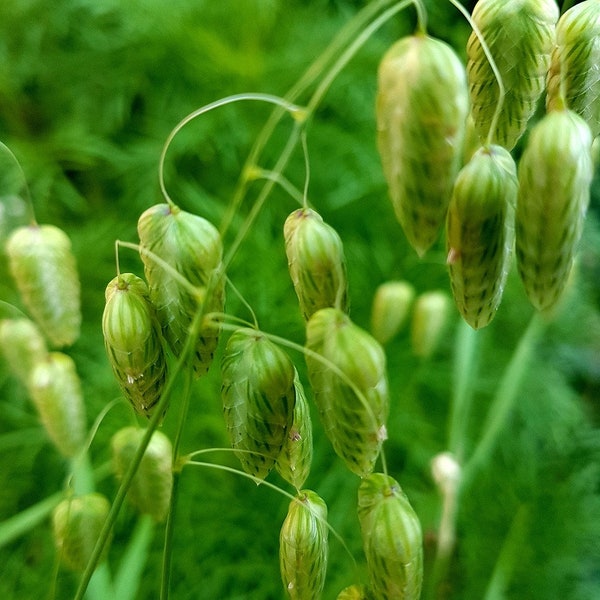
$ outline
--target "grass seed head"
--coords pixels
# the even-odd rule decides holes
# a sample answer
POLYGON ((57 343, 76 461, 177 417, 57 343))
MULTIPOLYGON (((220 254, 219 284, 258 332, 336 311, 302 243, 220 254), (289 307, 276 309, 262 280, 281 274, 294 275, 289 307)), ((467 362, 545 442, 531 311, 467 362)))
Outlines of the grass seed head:
POLYGON ((324 221, 316 211, 306 208, 295 210, 288 217, 284 225, 285 247, 290 275, 299 301, 301 312, 306 320, 320 308, 335 307, 347 312, 347 287, 346 264, 342 242, 336 231, 324 221))
POLYGON ((373 597, 371 593, 365 586, 361 585, 354 584, 346 588, 339 593, 336 600, 373 600, 373 597))
MULTIPOLYGON (((170 441, 166 435, 160 431, 154 431, 129 488, 127 496, 128 500, 140 513, 149 515, 157 522, 161 522, 166 518, 170 505, 173 479, 172 464, 172 447, 170 441)), ((118 480, 121 480, 127 471, 146 432, 143 428, 127 427, 120 430, 113 435, 111 442, 113 468, 118 480)))
POLYGON ((314 391, 315 399, 325 431, 335 450, 351 471, 362 477, 368 475, 373 469, 386 435, 386 423, 389 410, 389 401, 385 354, 380 344, 369 334, 353 323, 347 315, 335 308, 325 308, 316 312, 308 322, 306 348, 322 358, 306 355, 309 378, 314 391))
MULTIPOLYGON (((167 204, 158 204, 146 210, 138 219, 138 232, 140 239, 141 255, 150 292, 150 297, 157 310, 164 336, 176 358, 181 355, 195 314, 202 307, 203 313, 223 312, 225 301, 225 276, 222 265, 223 248, 219 231, 208 220, 167 204), (195 295, 166 269, 155 261, 145 250, 153 253, 165 262, 176 272, 200 291, 195 295)), ((190 363, 197 377, 206 373, 212 363, 219 338, 219 329, 208 324, 201 327, 190 363)))
POLYGON ((245 472, 263 480, 275 465, 286 443, 292 425, 296 398, 295 369, 287 354, 260 332, 249 328, 241 328, 233 333, 227 342, 222 361, 222 385, 221 390, 226 424, 232 447, 235 451, 245 472))
MULTIPOLYGON (((91 557, 101 530, 110 510, 110 503, 103 495, 96 493, 91 493, 84 495, 62 500, 55 508, 52 515, 53 536, 60 561, 69 569, 80 572, 84 571, 91 557)), ((109 544, 107 543, 101 556, 100 563, 107 557, 109 544)))
MULTIPOLYGON (((478 0, 472 14, 472 19, 478 27, 496 64, 505 88, 505 95, 501 113, 490 141, 511 150, 523 134, 545 88, 545 81, 554 40, 555 25, 559 16, 559 10, 555 0, 478 0)), ((467 69, 474 124, 482 140, 487 139, 499 98, 498 82, 477 35, 473 32, 469 38, 467 46, 468 63, 467 69)))
POLYGON ((445 217, 454 179, 459 167, 468 111, 468 93, 465 68, 452 48, 443 42, 421 34, 403 38, 394 44, 384 56, 379 66, 376 108, 377 117, 378 147, 391 200, 397 217, 409 242, 421 257, 437 239, 445 217))
POLYGON ((302 489, 290 503, 287 514, 280 532, 280 570, 285 591, 289 600, 315 600, 321 597, 325 581, 328 557, 327 505, 315 492, 302 489))
POLYGON ((592 141, 590 129, 583 119, 571 111, 566 109, 550 112, 538 122, 532 131, 519 165, 519 188, 515 223, 517 264, 519 273, 529 300, 535 308, 541 311, 551 310, 561 297, 567 283, 583 228, 584 220, 590 197, 590 186, 593 173, 591 150, 592 141))
POLYGON ((358 493, 358 514, 369 576, 374 596, 378 600, 396 598, 404 600, 418 600, 421 592, 423 575, 423 543, 420 522, 409 501, 397 482, 392 477, 374 472, 361 482, 358 493))
POLYGON ((401 329, 407 320, 415 294, 415 288, 407 281, 389 281, 380 285, 376 290, 373 300, 371 312, 371 330, 375 338, 383 345, 391 340, 401 329))
POLYGON ((446 293, 438 290, 421 293, 415 301, 411 325, 411 338, 413 353, 420 358, 428 358, 436 351, 441 341, 449 320, 451 301, 446 293))
POLYGON ((150 417, 154 406, 158 403, 166 380, 167 364, 159 325, 154 307, 150 301, 146 282, 132 273, 125 273, 117 276, 106 287, 106 303, 103 315, 102 326, 106 351, 115 376, 124 395, 131 403, 137 413, 150 417))
POLYGON ((67 355, 59 352, 51 352, 33 367, 29 380, 29 391, 42 423, 49 437, 63 456, 71 458, 83 449, 86 437, 86 419, 85 408, 80 380, 73 359, 67 355))
POLYGON ((19 227, 12 232, 6 243, 6 251, 9 261, 9 267, 24 304, 53 346, 61 347, 73 344, 79 336, 81 323, 80 285, 75 258, 72 252, 70 240, 62 230, 52 225, 30 225, 19 227))
POLYGON ((455 302, 465 321, 475 329, 483 327, 491 322, 500 303, 510 265, 510 260, 514 237, 514 212, 518 187, 516 166, 509 152, 500 146, 494 145, 479 150, 457 176, 447 218, 447 235, 448 265, 452 290, 455 302))

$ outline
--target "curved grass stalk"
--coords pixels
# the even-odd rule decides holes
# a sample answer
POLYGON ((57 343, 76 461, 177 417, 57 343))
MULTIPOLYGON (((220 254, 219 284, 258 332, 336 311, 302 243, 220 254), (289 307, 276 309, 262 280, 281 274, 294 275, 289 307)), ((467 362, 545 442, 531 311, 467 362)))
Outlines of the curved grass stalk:
MULTIPOLYGON (((297 189, 282 173, 279 173, 258 167, 255 167, 247 174, 248 180, 268 179, 273 181, 278 184, 301 206, 305 205, 307 182, 305 186, 304 194, 297 189)), ((304 131, 301 139, 305 139, 304 131)))
MULTIPOLYGON (((7 145, 0 141, 0 151, 8 155, 11 162, 13 162, 16 167, 20 181, 17 182, 18 190, 15 194, 19 193, 18 197, 22 199, 27 211, 27 219, 31 225, 35 225, 36 223, 35 213, 26 177, 23 168, 15 155, 7 145)), ((3 194, 10 193, 13 186, 13 181, 6 181, 6 175, 3 174, 1 183, 1 187, 3 194)))

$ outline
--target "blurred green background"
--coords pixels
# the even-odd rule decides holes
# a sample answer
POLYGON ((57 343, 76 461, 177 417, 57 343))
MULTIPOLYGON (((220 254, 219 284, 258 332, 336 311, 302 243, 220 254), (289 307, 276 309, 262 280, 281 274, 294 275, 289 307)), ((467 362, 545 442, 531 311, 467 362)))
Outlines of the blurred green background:
MULTIPOLYGON (((115 275, 114 240, 137 241, 136 222, 142 211, 161 200, 157 170, 162 145, 172 128, 190 111, 229 94, 258 91, 283 96, 344 25, 368 3, 355 0, 128 0, 4 0, 0 5, 0 138, 22 165, 38 222, 60 225, 72 239, 81 277, 84 318, 81 338, 70 350, 82 379, 90 425, 105 405, 120 395, 105 356, 100 324, 106 283, 115 275)), ((490 598, 588 600, 600 596, 600 311, 600 186, 598 170, 573 284, 554 320, 546 327, 495 449, 464 496, 458 512, 456 548, 439 598, 460 599, 490 598), (527 515, 512 542, 505 544, 516 514, 527 515)), ((376 150, 374 114, 377 63, 389 45, 414 27, 414 11, 409 8, 379 30, 336 79, 308 128, 311 202, 342 237, 347 255, 352 319, 367 329, 375 287, 389 279, 405 279, 421 292, 449 289, 442 241, 421 261, 408 246, 394 218, 376 150)), ((172 599, 283 599, 277 540, 289 500, 267 488, 218 470, 189 468, 182 475, 173 550, 172 599)), ((385 449, 389 472, 402 484, 423 524, 428 565, 433 555, 440 512, 440 496, 430 476, 430 459, 447 448, 456 335, 463 327, 454 308, 439 346, 432 357, 421 361, 412 352, 408 326, 387 347, 392 407, 385 449)), ((173 141, 165 165, 166 186, 175 203, 218 224, 223 218, 245 159, 271 108, 257 103, 237 103, 192 121, 173 141)), ((0 362, 0 523, 63 488, 67 465, 49 443, 24 390, 0 362)), ((283 221, 297 205, 282 189, 276 187, 228 270, 230 278, 256 312, 261 328, 303 344, 303 324, 287 270, 282 233, 283 221)), ((343 538, 355 561, 333 537, 324 599, 333 600, 343 587, 366 580, 356 512, 357 479, 332 452, 314 411, 315 458, 307 486, 321 495, 329 505, 330 523, 343 538)), ((479 333, 473 412, 465 428, 463 445, 468 454, 475 446, 500 379, 533 312, 513 268, 498 315, 490 326, 479 333)), ((56 568, 51 532, 46 521, 0 548, 0 594, 4 599, 72 598, 78 578, 56 568)), ((221 414, 218 359, 208 376, 196 382, 181 452, 228 445, 221 414)), ((120 405, 102 422, 90 452, 99 474, 98 488, 112 498, 117 486, 106 472, 111 434, 133 421, 127 406, 120 405)), ((462 57, 469 29, 450 2, 428 1, 429 33, 450 42, 462 57)), ((157 526, 137 598, 158 598, 163 532, 157 526)), ((116 569, 137 517, 127 506, 120 516, 108 564, 116 569)), ((271 169, 291 130, 291 119, 282 119, 266 149, 260 166, 271 169)), ((0 299, 21 306, 3 259, 0 266, 0 299)), ((285 172, 291 182, 302 190, 306 170, 300 149, 285 172)), ((261 185, 254 183, 224 243, 230 244, 261 185)), ((143 275, 139 257, 127 249, 120 251, 121 268, 143 275)), ((226 310, 245 319, 250 315, 232 293, 226 310)), ((172 435, 176 429, 177 400, 162 428, 172 435)), ((216 453, 207 460, 238 467, 231 455, 216 453)), ((15 170, 7 153, 2 152, 1 168, 15 170)), ((302 355, 292 357, 306 382, 302 355)), ((269 481, 292 491, 274 472, 269 481)))

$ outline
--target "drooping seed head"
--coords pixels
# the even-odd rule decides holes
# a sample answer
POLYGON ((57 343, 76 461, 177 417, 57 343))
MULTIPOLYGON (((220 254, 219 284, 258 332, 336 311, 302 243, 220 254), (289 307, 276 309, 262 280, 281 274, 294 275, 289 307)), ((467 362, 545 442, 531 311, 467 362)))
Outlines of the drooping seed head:
POLYGON ((423 546, 420 522, 409 501, 397 482, 392 477, 374 472, 361 482, 358 493, 358 514, 369 576, 374 596, 377 600, 391 599, 418 600, 421 592, 423 576, 423 546))
MULTIPOLYGON (((52 525, 55 544, 60 561, 68 568, 75 571, 84 571, 91 557, 101 530, 110 510, 110 503, 103 495, 96 493, 91 493, 84 495, 62 500, 55 508, 52 514, 52 525)), ((107 543, 101 556, 100 563, 105 559, 108 552, 109 543, 107 543)))
POLYGON ((12 232, 6 243, 6 252, 8 256, 10 270, 24 304, 43 332, 54 346, 61 347, 73 344, 79 336, 81 323, 80 292, 80 284, 70 240, 62 230, 52 225, 31 225, 19 227, 12 232))
POLYGON ((516 253, 518 270, 529 300, 537 310, 544 311, 551 310, 561 297, 569 277, 577 247, 582 233, 585 215, 590 197, 590 186, 593 173, 591 150, 592 139, 590 129, 583 119, 569 110, 558 110, 547 114, 533 128, 519 165, 519 189, 516 214, 516 253))
MULTIPOLYGON (((172 447, 170 441, 166 435, 160 431, 154 431, 131 483, 127 496, 128 500, 140 513, 150 515, 155 521, 160 522, 166 518, 170 505, 173 478, 172 465, 172 447)), ((145 429, 133 427, 126 427, 114 434, 111 440, 112 458, 113 467, 117 480, 121 481, 132 462, 145 434, 145 429)))
POLYGON ((58 352, 51 352, 33 367, 29 379, 29 389, 32 400, 38 412, 41 421, 49 437, 62 455, 69 458, 74 457, 84 446, 86 435, 86 416, 81 384, 73 359, 68 355, 58 352))
POLYGON ((318 311, 308 320, 306 347, 309 352, 306 356, 309 377, 315 396, 315 400, 325 431, 335 450, 351 471, 363 478, 373 470, 383 442, 386 438, 386 424, 389 408, 389 401, 385 354, 380 344, 369 334, 353 323, 347 315, 335 308, 326 308, 318 311))
POLYGON ((436 240, 445 217, 454 179, 459 167, 468 111, 468 93, 465 68, 452 48, 443 42, 421 34, 403 38, 394 44, 383 57, 379 67, 376 111, 377 115, 378 147, 394 210, 409 242, 421 257, 436 240))
POLYGON ((151 417, 153 407, 159 402, 167 373, 167 364, 161 337, 160 327, 152 304, 149 298, 147 285, 142 279, 131 273, 117 275, 107 286, 105 295, 106 303, 103 315, 102 325, 106 351, 115 376, 124 395, 131 403, 137 413, 151 417))
POLYGON ((389 281, 380 285, 376 290, 373 300, 371 312, 371 330, 374 336, 381 344, 385 344, 395 336, 401 329, 408 317, 415 294, 415 288, 407 281, 389 281))
POLYGON ((304 208, 295 211, 288 216, 284 225, 285 247, 290 275, 299 301, 301 312, 306 320, 320 308, 335 307, 347 312, 347 288, 346 265, 342 241, 336 231, 324 221, 315 210, 304 208))
POLYGON ((294 383, 295 369, 287 354, 262 333, 251 328, 241 328, 233 333, 227 342, 222 361, 222 385, 221 390, 226 424, 232 447, 246 472, 260 479, 264 479, 276 463, 286 443, 292 425, 296 392, 294 383))
POLYGON ((471 160, 460 172, 455 183, 447 219, 447 235, 448 265, 453 295, 456 305, 466 322, 475 329, 483 327, 491 322, 500 303, 510 265, 510 260, 514 236, 514 212, 518 187, 516 166, 509 152, 500 146, 492 145, 476 152, 471 160))
POLYGON ((415 301, 411 325, 411 338, 413 353, 420 358, 428 358, 435 352, 439 345, 449 320, 451 305, 451 301, 446 293, 438 290, 421 293, 415 301))
MULTIPOLYGON (((219 232, 208 220, 167 204, 158 204, 145 211, 138 220, 138 231, 141 247, 140 254, 145 267, 145 274, 149 286, 151 302, 155 305, 164 336, 176 358, 182 354, 195 313, 201 309, 205 315, 214 312, 223 313, 225 300, 225 276, 222 266, 222 244, 219 232), (166 268, 155 260, 149 252, 161 259, 198 291, 194 293, 166 268)), ((218 342, 219 329, 207 323, 201 326, 191 359, 191 364, 197 377, 207 372, 211 365, 218 342)))
POLYGON ((321 596, 324 587, 328 558, 327 505, 314 491, 302 490, 291 502, 280 533, 280 570, 285 591, 289 600, 318 600, 321 596))
MULTIPOLYGON (((483 36, 497 67, 505 88, 505 95, 501 113, 490 141, 511 150, 523 134, 545 88, 545 81, 554 40, 555 25, 560 14, 555 0, 478 0, 471 16, 483 36)), ((499 89, 498 82, 477 35, 473 32, 469 38, 467 46, 468 61, 467 69, 474 124, 482 140, 487 139, 499 99, 499 89)))
POLYGON ((563 107, 569 108, 583 118, 589 126, 594 138, 600 134, 600 2, 596 0, 585 0, 566 11, 559 19, 556 29, 556 44, 553 50, 547 80, 547 107, 549 111, 563 107))

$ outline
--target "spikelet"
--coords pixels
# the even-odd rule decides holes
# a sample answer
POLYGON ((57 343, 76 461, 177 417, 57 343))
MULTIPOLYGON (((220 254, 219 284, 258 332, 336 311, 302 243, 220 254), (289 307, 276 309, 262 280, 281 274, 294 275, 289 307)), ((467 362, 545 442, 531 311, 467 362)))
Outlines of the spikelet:
POLYGON ((388 281, 378 286, 374 295, 371 312, 371 330, 376 340, 383 344, 391 340, 401 329, 408 317, 415 294, 415 288, 408 281, 388 281))
POLYGON ((274 466, 284 446, 292 424, 295 402, 294 367, 286 353, 259 331, 248 328, 241 328, 233 333, 228 341, 222 360, 222 395, 225 420, 232 447, 239 459, 245 472, 263 480, 274 466))
POLYGON ((12 232, 6 243, 6 252, 8 256, 10 270, 25 305, 43 332, 54 346, 61 347, 73 344, 79 336, 81 321, 80 296, 80 285, 74 256, 71 250, 71 242, 63 230, 51 225, 32 225, 19 227, 12 232))
POLYGON ((299 301, 301 312, 306 320, 320 308, 335 307, 347 312, 347 288, 346 265, 342 242, 336 231, 324 221, 318 213, 307 207, 295 211, 289 215, 284 224, 285 247, 290 275, 299 301))
POLYGON ((394 210, 409 242, 421 257, 437 238, 445 217, 454 179, 459 167, 468 111, 468 93, 465 69, 452 48, 445 43, 422 34, 403 38, 394 44, 383 57, 379 67, 376 111, 377 115, 378 147, 394 210))
POLYGON ((541 311, 547 311, 553 308, 561 297, 569 276, 580 237, 590 196, 590 185, 593 172, 591 154, 592 139, 590 129, 583 119, 569 110, 558 110, 547 114, 533 129, 519 164, 519 189, 516 214, 516 253, 518 270, 529 300, 535 308, 541 311))
POLYGON ((600 2, 596 0, 585 0, 565 12, 559 20, 556 29, 556 45, 552 53, 550 68, 547 79, 547 107, 549 111, 564 105, 582 117, 590 127, 593 138, 600 134, 600 2))
POLYGON ((294 380, 295 396, 295 403, 292 421, 285 442, 276 462, 276 468, 281 476, 298 490, 303 486, 309 474, 312 461, 313 447, 312 424, 308 402, 305 392, 296 370, 294 368, 295 374, 294 380))
POLYGON ((48 435, 61 454, 66 457, 74 457, 84 446, 86 435, 86 422, 85 407, 80 382, 73 359, 67 355, 59 352, 51 352, 40 362, 35 365, 30 373, 29 388, 32 400, 38 412, 41 421, 48 435))
MULTIPOLYGON (((172 448, 169 438, 163 433, 157 430, 153 433, 129 488, 127 495, 128 500, 140 513, 150 515, 155 521, 160 522, 166 518, 170 505, 173 479, 172 464, 172 448)), ((115 433, 111 439, 112 461, 115 474, 119 482, 124 477, 146 432, 143 428, 127 427, 115 433)))
POLYGON ((306 356, 309 378, 314 391, 315 399, 325 431, 335 450, 351 471, 363 478, 373 470, 383 442, 386 438, 386 422, 389 410, 389 403, 385 353, 379 343, 369 334, 353 323, 350 318, 338 309, 326 308, 316 312, 308 322, 306 348, 310 351, 306 356), (312 353, 320 355, 322 359, 315 357, 312 353))
POLYGON ((430 357, 437 349, 441 341, 449 319, 451 300, 445 292, 438 290, 432 290, 420 294, 415 301, 411 325, 411 340, 413 352, 416 356, 425 359, 430 357))
POLYGON ((137 413, 150 417, 154 406, 158 403, 166 379, 167 367, 160 331, 154 308, 149 299, 147 284, 142 279, 131 273, 117 275, 108 285, 105 293, 106 303, 103 315, 102 326, 106 351, 115 376, 125 397, 129 400, 137 413))
MULTIPOLYGON (((545 80, 554 41, 554 32, 559 13, 555 0, 478 0, 472 14, 472 19, 480 30, 500 73, 506 92, 502 109, 497 125, 490 141, 511 150, 525 131, 528 121, 533 115, 545 86, 545 80)), ((468 63, 467 68, 474 124, 482 140, 487 139, 499 98, 498 82, 477 36, 473 31, 469 38, 467 46, 468 63)))
MULTIPOLYGON (((91 557, 101 530, 110 510, 110 505, 108 501, 103 495, 96 493, 91 493, 84 495, 62 500, 55 508, 52 515, 53 534, 56 548, 61 562, 68 568, 75 571, 84 571, 91 557)), ((109 544, 106 544, 99 563, 104 560, 108 551, 109 544)))
POLYGON ((280 532, 280 569, 284 587, 290 600, 319 600, 324 587, 328 557, 327 505, 315 492, 302 489, 290 503, 287 514, 280 532))
MULTIPOLYGON (((222 266, 222 244, 219 232, 208 220, 167 204, 158 204, 145 211, 138 220, 138 231, 141 248, 140 254, 145 266, 145 275, 149 285, 150 297, 157 310, 164 336, 176 358, 181 355, 195 314, 201 305, 204 315, 213 312, 223 312, 225 299, 225 277, 222 266), (144 251, 150 251, 164 261, 192 285, 199 289, 195 295, 166 269, 144 251)), ((219 329, 207 324, 201 327, 190 363, 197 377, 206 373, 212 363, 219 338, 219 329)))
POLYGON ((356 584, 352 584, 354 585, 349 586, 341 591, 336 598, 336 600, 372 600, 373 597, 369 590, 364 586, 356 584))
POLYGON ((358 493, 358 514, 369 576, 375 600, 397 599, 402 600, 419 600, 423 576, 423 551, 421 525, 418 518, 398 483, 391 477, 375 472, 361 482, 358 493))
POLYGON ((465 321, 475 329, 486 326, 494 317, 501 300, 510 264, 510 259, 514 237, 514 212, 518 187, 516 166, 509 152, 500 146, 493 145, 479 150, 461 171, 456 180, 447 218, 447 244, 450 279, 455 302, 465 321))
POLYGON ((30 375, 35 365, 45 360, 48 352, 44 338, 38 328, 31 320, 24 318, 4 319, 0 321, 0 349, 13 374, 27 387, 29 386, 30 375))

